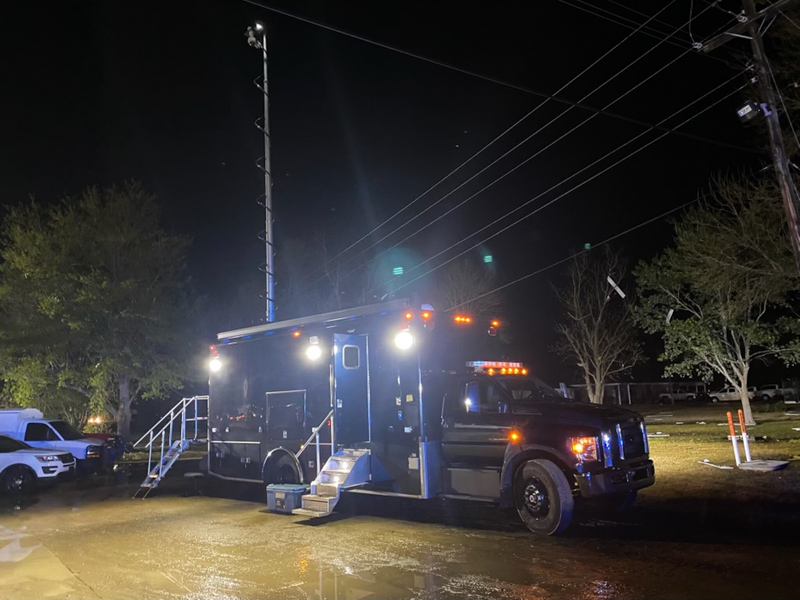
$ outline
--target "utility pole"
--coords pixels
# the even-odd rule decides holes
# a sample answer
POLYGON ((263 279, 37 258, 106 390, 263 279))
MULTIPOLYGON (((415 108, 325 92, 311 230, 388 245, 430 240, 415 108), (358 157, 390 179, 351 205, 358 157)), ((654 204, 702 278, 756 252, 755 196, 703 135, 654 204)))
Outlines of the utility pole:
POLYGON ((274 260, 271 176, 270 142, 267 41, 266 28, 263 23, 256 22, 254 27, 248 27, 245 33, 249 46, 262 50, 263 72, 260 83, 258 78, 254 81, 263 94, 264 113, 261 124, 256 120, 255 125, 262 132, 264 140, 264 151, 263 164, 256 164, 264 172, 264 193, 259 198, 259 203, 265 210, 265 227, 259 236, 265 243, 265 262, 261 268, 265 275, 265 314, 267 322, 274 322, 274 260), (261 35, 261 41, 257 39, 256 34, 261 35))
POLYGON ((770 145, 776 176, 783 200, 784 209, 789 228, 790 239, 797 268, 800 272, 800 197, 791 175, 789 162, 781 129, 775 90, 772 85, 771 72, 764 49, 760 28, 766 18, 779 16, 780 12, 797 4, 799 0, 780 0, 759 12, 756 11, 754 0, 742 0, 744 17, 739 23, 703 45, 702 51, 708 52, 725 43, 734 37, 749 37, 753 54, 755 70, 762 104, 766 105, 765 117, 769 133, 770 145), (742 35, 745 30, 749 35, 742 35))

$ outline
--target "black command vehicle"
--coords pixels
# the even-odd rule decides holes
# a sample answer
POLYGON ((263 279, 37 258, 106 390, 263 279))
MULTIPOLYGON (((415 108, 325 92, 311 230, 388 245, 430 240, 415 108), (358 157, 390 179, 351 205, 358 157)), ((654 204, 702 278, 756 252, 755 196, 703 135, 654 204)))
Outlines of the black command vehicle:
POLYGON ((216 477, 258 483, 308 483, 311 489, 295 512, 314 518, 331 514, 342 492, 414 498, 449 497, 491 502, 515 509, 533 532, 553 534, 563 531, 571 521, 575 497, 610 499, 607 504, 631 504, 638 490, 655 483, 643 419, 632 411, 577 402, 561 395, 530 373, 524 364, 508 360, 495 334, 499 322, 478 322, 467 316, 436 315, 432 307, 401 300, 221 333, 213 349, 209 393, 209 472, 216 477))

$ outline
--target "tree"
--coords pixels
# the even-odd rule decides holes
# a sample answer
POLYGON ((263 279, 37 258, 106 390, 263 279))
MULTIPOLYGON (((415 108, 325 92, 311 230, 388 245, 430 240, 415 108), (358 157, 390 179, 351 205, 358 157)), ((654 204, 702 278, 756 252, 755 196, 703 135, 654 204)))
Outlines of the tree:
POLYGON ((574 259, 568 269, 569 282, 565 289, 555 291, 565 311, 565 320, 556 327, 563 339, 554 347, 564 358, 576 362, 582 372, 590 401, 599 404, 603 401, 604 384, 616 378, 633 367, 642 357, 631 312, 631 305, 629 301, 620 297, 612 284, 608 281, 609 277, 618 285, 622 282, 626 271, 626 263, 620 254, 605 247, 598 251, 580 253, 574 259))
POLYGON ((160 396, 181 387, 183 378, 189 374, 194 345, 189 326, 192 309, 188 278, 184 270, 188 238, 168 234, 160 226, 160 212, 156 199, 135 182, 119 188, 85 190, 81 196, 47 209, 33 202, 12 209, 3 223, 0 274, 0 371, 8 392, 19 404, 39 406, 46 394, 52 406, 53 390, 70 390, 79 394, 95 410, 104 410, 114 415, 119 435, 130 438, 131 404, 139 399, 160 396))
POLYGON ((466 259, 453 262, 440 271, 437 278, 433 295, 436 308, 444 312, 455 310, 468 314, 474 317, 495 317, 503 304, 501 296, 497 293, 479 297, 496 288, 494 275, 482 264, 466 259))
POLYGON ((635 271, 641 300, 636 319, 647 333, 662 333, 665 347, 661 360, 669 363, 665 373, 688 376, 696 373, 710 380, 714 374, 722 376, 740 395, 747 423, 754 424, 747 391, 749 370, 753 361, 780 357, 789 364, 800 359, 800 321, 794 309, 800 282, 796 274, 777 187, 771 179, 748 180, 742 177, 725 177, 715 181, 710 196, 675 225, 675 247, 666 249, 649 264, 641 263, 635 271))

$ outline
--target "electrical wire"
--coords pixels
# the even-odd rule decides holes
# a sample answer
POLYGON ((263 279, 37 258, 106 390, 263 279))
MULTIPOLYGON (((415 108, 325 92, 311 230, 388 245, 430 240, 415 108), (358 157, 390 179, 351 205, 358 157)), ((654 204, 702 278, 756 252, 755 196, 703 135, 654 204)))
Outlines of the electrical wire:
MULTIPOLYGON (((525 86, 473 71, 434 59, 381 42, 317 21, 266 5, 262 0, 241 0, 244 2, 275 13, 348 37, 431 64, 512 89, 536 96, 549 99, 562 104, 568 105, 599 114, 625 122, 642 126, 651 127, 650 123, 612 112, 602 110, 590 105, 580 104, 574 101, 525 86)), ((754 150, 706 139, 703 141, 747 152, 757 152, 754 150)), ((679 132, 673 132, 677 135, 692 139, 696 138, 690 134, 679 132)))
POLYGON ((650 224, 687 207, 702 199, 699 197, 674 208, 673 208, 623 231, 612 236, 594 245, 589 249, 584 249, 569 256, 553 263, 481 294, 466 301, 450 307, 442 312, 448 312, 456 309, 475 301, 498 292, 548 270, 571 260, 582 254, 590 252, 595 249, 613 241, 638 229, 650 224))
MULTIPOLYGON (((370 231, 348 246, 333 257, 307 274, 294 285, 299 286, 312 275, 333 262, 409 208, 430 192, 527 119, 548 103, 551 99, 547 98, 540 103, 521 118, 436 183, 370 231)), ((412 221, 433 208, 539 133, 575 107, 571 105, 566 111, 530 135, 422 211, 351 258, 346 264, 351 262, 407 225, 412 221)), ((612 47, 557 90, 554 95, 562 92, 632 37, 636 32, 634 31, 612 47)), ((579 102, 587 98, 633 64, 633 63, 607 80, 593 91, 582 98, 579 102)), ((677 0, 673 0, 654 15, 651 20, 671 5, 677 0)), ((312 285, 323 279, 319 278, 312 283, 312 285)), ((639 27, 646 26, 647 21, 639 27)), ((507 172, 503 177, 511 173, 507 172)))
POLYGON ((785 18, 793 25, 800 30, 800 25, 790 18, 787 14, 782 11, 779 13, 785 18))
MULTIPOLYGON (((470 196, 455 205, 444 213, 370 259, 367 264, 375 260, 387 252, 417 235, 452 212, 465 204, 484 191, 520 168, 531 160, 569 135, 597 116, 596 112, 547 145, 470 196)), ((509 154, 572 110, 574 106, 567 109, 552 119, 505 153, 444 196, 408 220, 343 263, 339 268, 346 266, 375 246, 379 244, 427 212, 509 154)), ((657 44, 628 64, 622 69, 596 87, 582 98, 579 103, 594 94, 660 46, 669 36, 657 44)), ((683 57, 690 50, 686 50, 682 53, 602 108, 605 109, 618 102, 683 57)), ((562 89, 572 83, 598 62, 634 35, 635 31, 613 47, 578 75, 568 82, 562 89)), ((656 13, 656 15, 665 10, 674 2, 674 0, 656 13)), ((351 271, 348 275, 363 267, 363 265, 351 271)), ((324 276, 314 281, 312 285, 322 280, 324 276)))
MULTIPOLYGON (((588 8, 582 6, 578 6, 567 0, 559 0, 561 3, 616 24, 630 29, 634 28, 631 25, 617 21, 607 16, 595 12, 588 8)), ((737 67, 727 60, 712 54, 700 53, 704 56, 716 61, 729 67, 737 67)), ((671 40, 669 43, 676 47, 685 48, 691 44, 680 41, 671 40)), ((660 40, 660 36, 646 31, 640 31, 643 34, 660 40)), ((604 10, 587 3, 582 0, 577 1, 599 10, 604 10)), ((609 11, 605 11, 609 14, 616 14, 609 11)), ((614 15, 619 18, 623 18, 618 15, 614 15)), ((727 27, 727 23, 723 28, 727 27)), ((640 11, 633 11, 638 13, 640 11)), ((698 48, 691 46, 695 49, 698 48)))
MULTIPOLYGON (((542 153, 573 133, 594 118, 597 115, 591 115, 583 121, 576 125, 508 171, 485 186, 421 227, 394 244, 371 259, 367 264, 419 234, 459 208, 496 183, 523 166, 542 153)), ((617 102, 664 69, 670 66, 685 55, 685 53, 675 58, 669 63, 635 86, 613 101, 613 103, 617 102)), ((567 113, 566 112, 555 118, 557 119, 567 113)), ((368 247, 361 254, 369 249, 368 247)), ((651 129, 647 129, 643 134, 651 129)))
MULTIPOLYGON (((426 276, 483 244, 558 201, 567 195, 583 186, 625 161, 641 152, 654 143, 664 138, 668 134, 662 134, 608 166, 539 207, 485 238, 456 255, 409 281, 395 287, 394 291, 401 289, 426 276)), ((609 152, 599 159, 574 174, 488 224, 477 231, 423 262, 408 271, 410 272, 459 245, 465 241, 499 222, 575 176, 608 157, 648 132, 643 132, 609 152)), ((676 126, 676 128, 681 127, 748 86, 744 84, 702 110, 696 113, 676 126)), ((690 104, 671 115, 666 120, 685 110, 690 104)), ((721 86, 717 86, 714 90, 704 95, 701 99, 721 86)))
POLYGON ((784 115, 787 120, 797 146, 798 150, 800 150, 800 140, 796 131, 790 115, 785 104, 783 93, 779 86, 774 74, 770 61, 765 56, 765 61, 769 70, 770 75, 776 91, 780 100, 784 115))
MULTIPOLYGON (((561 3, 583 11, 629 29, 641 24, 634 19, 620 15, 608 9, 596 5, 584 0, 574 0, 584 6, 577 6, 570 2, 563 0, 559 0, 561 3), (599 11, 606 14, 598 14, 592 11, 599 11)), ((642 28, 641 33, 659 38, 663 37, 667 33, 663 30, 652 26, 642 28)), ((643 13, 638 13, 648 18, 648 22, 657 22, 665 25, 671 30, 674 26, 655 18, 650 17, 643 13)), ((682 47, 686 47, 682 40, 671 42, 682 47)))

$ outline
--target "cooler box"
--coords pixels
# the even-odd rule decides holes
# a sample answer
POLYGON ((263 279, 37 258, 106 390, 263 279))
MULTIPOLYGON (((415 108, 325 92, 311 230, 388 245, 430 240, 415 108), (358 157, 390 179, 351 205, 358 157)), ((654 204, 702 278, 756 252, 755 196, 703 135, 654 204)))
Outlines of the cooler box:
POLYGON ((302 506, 301 498, 306 492, 306 486, 297 484, 271 484, 266 487, 268 509, 273 512, 291 514, 293 510, 302 506))

